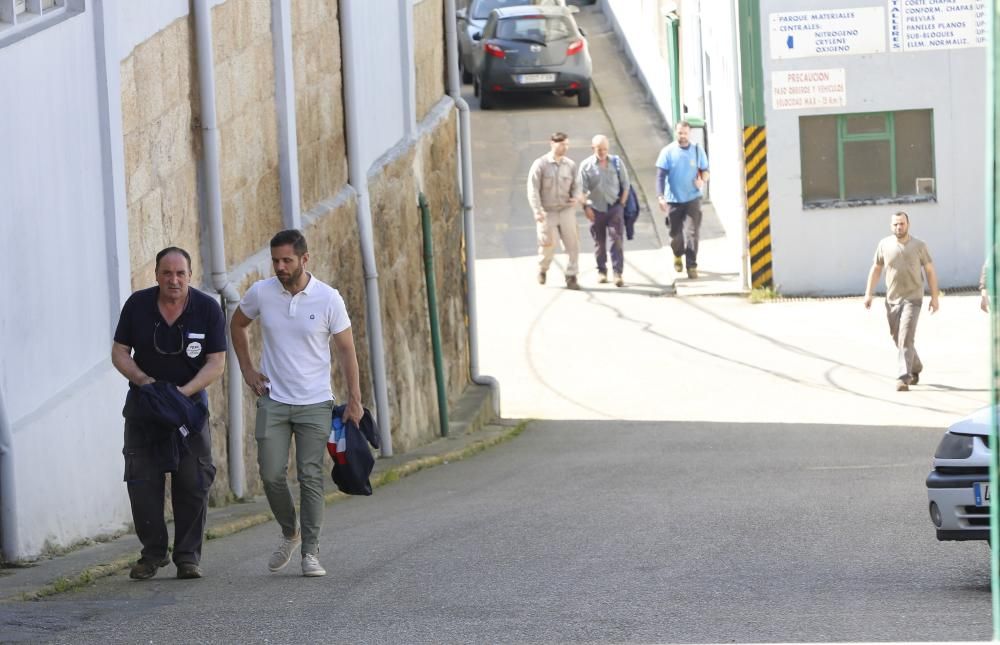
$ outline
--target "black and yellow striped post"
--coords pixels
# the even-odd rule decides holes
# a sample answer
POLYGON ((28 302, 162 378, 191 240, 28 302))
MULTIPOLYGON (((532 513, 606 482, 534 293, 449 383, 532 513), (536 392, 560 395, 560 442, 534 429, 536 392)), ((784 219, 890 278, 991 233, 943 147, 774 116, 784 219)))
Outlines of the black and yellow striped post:
POLYGON ((744 130, 744 151, 748 229, 748 241, 750 260, 751 288, 759 288, 772 286, 773 282, 768 183, 767 174, 766 128, 761 126, 746 126, 744 130))

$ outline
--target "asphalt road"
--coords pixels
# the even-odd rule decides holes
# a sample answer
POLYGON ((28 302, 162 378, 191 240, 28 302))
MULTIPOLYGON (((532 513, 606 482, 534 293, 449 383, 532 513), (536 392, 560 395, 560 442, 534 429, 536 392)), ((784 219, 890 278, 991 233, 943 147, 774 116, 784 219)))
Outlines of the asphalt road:
POLYGON ((374 498, 352 500, 329 507, 321 555, 330 575, 320 579, 301 578, 294 561, 284 573, 268 574, 264 563, 278 533, 271 524, 206 544, 206 579, 177 582, 170 567, 151 582, 133 582, 123 573, 53 600, 0 607, 1 640, 85 643, 196 642, 469 643, 512 642, 772 642, 988 639, 990 632, 988 549, 980 544, 937 544, 926 516, 922 480, 937 437, 908 428, 647 422, 534 422, 519 439, 466 461, 426 471, 379 490, 374 498))

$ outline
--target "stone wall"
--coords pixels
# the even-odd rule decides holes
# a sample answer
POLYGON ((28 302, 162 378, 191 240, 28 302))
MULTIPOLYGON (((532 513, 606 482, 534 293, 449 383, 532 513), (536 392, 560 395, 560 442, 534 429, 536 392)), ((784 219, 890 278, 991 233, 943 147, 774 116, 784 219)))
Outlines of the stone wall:
POLYGON ((271 31, 271 8, 269 0, 230 0, 213 8, 212 18, 215 62, 217 115, 220 141, 220 166, 223 218, 226 235, 226 265, 232 266, 266 245, 275 232, 283 228, 281 208, 273 45, 271 31))
POLYGON ((433 223, 434 253, 434 267, 437 289, 438 314, 441 330, 448 399, 454 401, 469 384, 470 367, 468 341, 465 275, 465 256, 461 202, 457 182, 457 113, 453 111, 431 135, 421 140, 419 156, 422 173, 422 188, 427 199, 433 223))
POLYGON ((444 3, 439 0, 424 0, 413 6, 413 19, 416 87, 416 113, 418 121, 422 120, 445 92, 444 3))
MULTIPOLYGON (((197 175, 200 141, 195 125, 197 105, 197 77, 194 65, 193 20, 180 19, 137 47, 121 64, 121 80, 126 192, 132 289, 155 285, 155 255, 161 249, 172 245, 184 248, 196 258, 199 246, 197 175)), ((195 261, 195 280, 204 269, 195 261)))
MULTIPOLYGON (((394 448, 402 453, 437 437, 439 426, 418 195, 423 190, 431 207, 437 293, 448 397, 455 401, 467 386, 469 374, 461 219, 456 169, 456 115, 444 105, 442 14, 441 3, 426 1, 416 5, 419 98, 420 136, 407 148, 392 151, 369 176, 394 448)), ((198 173, 201 156, 193 19, 184 17, 140 45, 122 63, 122 90, 132 281, 135 289, 153 284, 153 261, 156 251, 171 244, 188 248, 195 260, 193 285, 204 283, 205 267, 199 266, 202 248, 198 173)), ((341 292, 349 312, 358 357, 364 406, 374 409, 365 284, 354 198, 347 175, 336 0, 303 0, 293 3, 293 51, 295 72, 299 174, 305 234, 310 245, 309 271, 341 292)), ((270 237, 282 228, 270 5, 267 0, 229 0, 213 9, 223 209, 227 264, 231 271, 268 247, 270 237)), ((213 451, 218 472, 209 501, 216 506, 231 501, 228 453, 227 374, 209 389, 213 451)), ((262 493, 256 465, 255 398, 244 385, 244 459, 248 496, 262 493)), ((231 275, 241 294, 256 280, 271 276, 267 261, 260 261, 255 268, 231 275)), ((341 401, 347 391, 335 356, 332 378, 335 392, 341 401)), ((251 356, 260 361, 260 325, 250 326, 251 356)), ((294 480, 294 460, 288 476, 294 480)))
POLYGON ((452 113, 412 148, 384 165, 378 174, 370 178, 370 192, 382 302, 383 334, 387 354, 388 390, 392 408, 394 449, 404 452, 437 436, 439 426, 432 347, 423 256, 423 238, 417 198, 421 189, 428 198, 433 224, 436 283, 449 398, 455 399, 468 382, 468 361, 464 321, 465 308, 461 282, 461 242, 460 219, 456 220, 457 198, 455 167, 455 121, 452 113))
POLYGON ((342 88, 340 37, 337 0, 296 0, 292 6, 293 60, 296 98, 295 103, 296 112, 300 193, 301 209, 309 212, 320 200, 335 194, 348 181, 342 88))

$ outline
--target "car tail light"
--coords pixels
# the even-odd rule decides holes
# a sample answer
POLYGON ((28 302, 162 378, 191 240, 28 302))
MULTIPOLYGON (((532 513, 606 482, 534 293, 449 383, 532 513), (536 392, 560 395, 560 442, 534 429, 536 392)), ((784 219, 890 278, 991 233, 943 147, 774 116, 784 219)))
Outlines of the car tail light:
POLYGON ((580 52, 584 49, 584 40, 580 39, 573 42, 568 46, 566 53, 568 55, 574 55, 580 52))
POLYGON ((504 50, 500 47, 494 44, 487 43, 484 46, 484 51, 490 55, 501 59, 505 59, 505 54, 504 50))

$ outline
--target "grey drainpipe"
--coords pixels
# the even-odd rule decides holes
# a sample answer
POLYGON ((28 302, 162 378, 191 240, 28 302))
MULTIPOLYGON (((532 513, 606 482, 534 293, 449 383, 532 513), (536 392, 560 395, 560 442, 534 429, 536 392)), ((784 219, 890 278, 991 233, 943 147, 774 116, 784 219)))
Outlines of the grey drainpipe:
POLYGON ((20 542, 18 528, 18 521, 14 458, 13 432, 7 414, 4 395, 0 387, 0 551, 5 561, 12 562, 16 561, 21 555, 20 542))
POLYGON ((364 81, 356 42, 357 32, 352 23, 355 3, 361 0, 348 0, 340 4, 341 19, 342 61, 349 181, 356 194, 357 204, 357 217, 366 287, 368 333, 376 403, 376 418, 380 433, 381 457, 392 457, 391 419, 388 399, 380 300, 367 174, 367 169, 362 167, 361 123, 359 116, 365 108, 359 99, 356 89, 364 81))
POLYGON ((478 327, 478 318, 476 300, 475 259, 476 261, 473 193, 471 138, 471 129, 468 103, 461 97, 461 87, 458 64, 458 51, 455 12, 455 0, 445 0, 445 18, 448 94, 454 101, 459 112, 460 140, 460 160, 462 185, 463 219, 465 233, 466 255, 466 268, 469 322, 470 371, 472 381, 477 384, 490 386, 492 395, 495 417, 500 418, 500 395, 499 384, 494 377, 479 374, 478 327))
MULTIPOLYGON (((210 238, 212 286, 220 293, 227 312, 227 322, 231 321, 240 300, 239 292, 229 279, 226 267, 225 242, 222 218, 221 191, 219 171, 219 147, 215 97, 214 58, 212 46, 212 26, 209 0, 194 0, 198 72, 201 109, 201 119, 207 211, 210 238)), ((243 397, 243 381, 237 358, 230 339, 226 358, 228 375, 227 391, 229 424, 228 430, 229 442, 228 446, 230 487, 237 499, 245 496, 243 397)))

